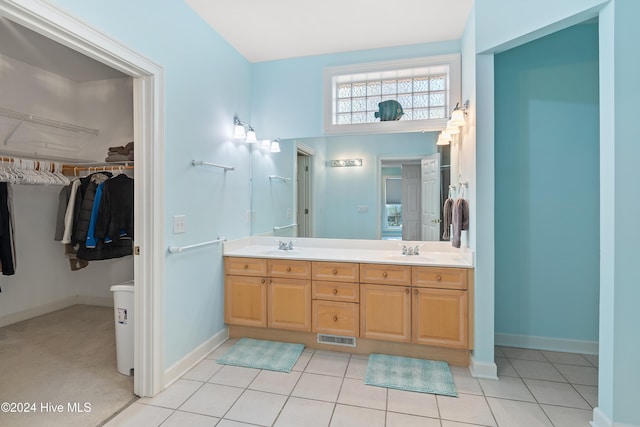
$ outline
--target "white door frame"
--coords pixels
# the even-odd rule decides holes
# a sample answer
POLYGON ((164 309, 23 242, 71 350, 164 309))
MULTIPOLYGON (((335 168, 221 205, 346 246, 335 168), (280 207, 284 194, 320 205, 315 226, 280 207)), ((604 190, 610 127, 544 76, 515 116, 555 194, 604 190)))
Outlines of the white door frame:
POLYGON ((133 77, 134 107, 134 136, 136 156, 134 202, 135 247, 140 249, 140 256, 134 256, 134 278, 135 282, 134 303, 135 316, 134 331, 134 394, 141 396, 152 396, 164 389, 163 332, 163 321, 164 223, 164 179, 163 175, 164 155, 164 75, 162 67, 51 4, 40 0, 0 0, 0 15, 128 75, 133 77))

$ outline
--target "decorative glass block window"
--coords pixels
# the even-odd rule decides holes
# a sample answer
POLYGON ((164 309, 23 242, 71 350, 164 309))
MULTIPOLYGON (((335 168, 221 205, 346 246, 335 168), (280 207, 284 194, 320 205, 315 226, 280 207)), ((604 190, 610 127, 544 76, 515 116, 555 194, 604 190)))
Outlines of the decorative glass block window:
POLYGON ((445 126, 451 112, 460 95, 460 61, 459 54, 435 57, 325 69, 325 133, 360 133, 424 131, 439 130, 445 126), (376 117, 380 103, 389 100, 397 101, 402 107, 403 113, 399 120, 383 121, 376 117))

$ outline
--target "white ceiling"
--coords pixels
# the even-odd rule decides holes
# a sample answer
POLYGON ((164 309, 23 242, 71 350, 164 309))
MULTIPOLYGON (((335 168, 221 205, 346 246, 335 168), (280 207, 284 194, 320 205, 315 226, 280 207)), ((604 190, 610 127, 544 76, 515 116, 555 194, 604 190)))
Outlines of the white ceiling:
POLYGON ((0 16, 0 54, 7 56, 30 65, 79 82, 125 77, 122 73, 56 42, 33 31, 0 16))
MULTIPOLYGON (((327 0, 315 2, 300 0, 185 0, 197 13, 250 62, 257 62, 314 55, 460 39, 474 0, 327 0)), ((80 82, 122 77, 126 75, 0 16, 0 53, 31 65, 80 82)))
POLYGON ((285 0, 185 0, 197 13, 250 62, 257 62, 314 55, 460 39, 474 0, 325 0, 321 1, 285 0))

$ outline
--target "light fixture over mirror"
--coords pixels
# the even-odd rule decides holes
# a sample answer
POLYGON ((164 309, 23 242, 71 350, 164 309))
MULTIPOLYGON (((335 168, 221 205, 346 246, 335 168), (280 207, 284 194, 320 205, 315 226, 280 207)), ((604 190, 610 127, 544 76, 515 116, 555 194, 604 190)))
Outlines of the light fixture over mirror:
POLYGON ((453 140, 453 136, 460 133, 460 127, 465 126, 465 119, 468 113, 467 112, 469 105, 468 99, 461 107, 459 102, 457 103, 451 115, 450 120, 448 120, 446 128, 443 130, 439 136, 436 145, 449 145, 453 140))
POLYGON ((258 143, 255 131, 249 123, 241 121, 236 114, 234 117, 234 139, 243 140, 247 143, 258 143))

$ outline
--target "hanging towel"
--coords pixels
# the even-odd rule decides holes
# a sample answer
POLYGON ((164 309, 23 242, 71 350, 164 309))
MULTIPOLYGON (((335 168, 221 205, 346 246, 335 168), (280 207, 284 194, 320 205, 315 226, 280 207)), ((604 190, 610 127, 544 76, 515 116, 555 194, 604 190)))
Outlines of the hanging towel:
POLYGON ((450 239, 450 228, 452 221, 452 211, 454 200, 450 198, 447 198, 444 204, 443 209, 443 226, 444 228, 442 237, 445 241, 450 239))
POLYGON ((453 247, 460 248, 461 244, 461 230, 469 230, 469 208, 468 203, 465 199, 459 198, 453 203, 452 216, 452 225, 453 227, 451 239, 453 247))

